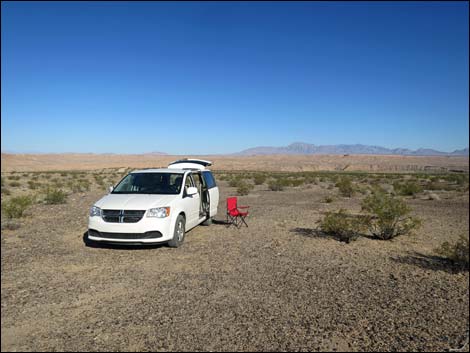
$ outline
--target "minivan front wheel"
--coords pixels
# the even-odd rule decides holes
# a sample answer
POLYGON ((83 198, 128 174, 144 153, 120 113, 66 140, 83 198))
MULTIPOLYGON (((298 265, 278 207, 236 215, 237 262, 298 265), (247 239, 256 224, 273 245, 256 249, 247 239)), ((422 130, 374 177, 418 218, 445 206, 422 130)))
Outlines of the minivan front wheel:
POLYGON ((179 215, 176 220, 173 239, 169 241, 168 245, 171 247, 176 248, 180 246, 184 241, 185 233, 185 220, 183 216, 179 215))

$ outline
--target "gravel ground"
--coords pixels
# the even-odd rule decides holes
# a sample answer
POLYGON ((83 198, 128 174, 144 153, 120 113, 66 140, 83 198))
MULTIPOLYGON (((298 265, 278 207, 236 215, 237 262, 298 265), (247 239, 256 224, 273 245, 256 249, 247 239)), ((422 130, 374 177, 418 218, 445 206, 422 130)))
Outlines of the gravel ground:
MULTIPOLYGON (((333 239, 313 237, 311 230, 324 211, 345 207, 359 212, 360 198, 340 198, 329 204, 320 202, 330 191, 318 186, 287 189, 281 192, 268 191, 265 186, 258 186, 249 195, 240 198, 240 204, 250 204, 249 228, 229 229, 219 222, 210 226, 199 226, 188 233, 183 247, 176 249, 160 246, 142 248, 88 247, 83 244, 83 235, 86 230, 88 209, 100 196, 96 190, 69 196, 67 205, 35 205, 17 230, 2 230, 1 241, 1 339, 2 351, 93 350, 108 351, 167 350, 178 351, 317 351, 322 350, 439 351, 462 347, 468 335, 469 321, 469 272, 457 270, 433 255, 433 251, 442 241, 457 239, 458 235, 469 231, 469 194, 433 200, 408 199, 415 213, 423 219, 423 227, 416 235, 385 242, 365 238, 346 244, 333 239)), ((223 220, 225 197, 235 192, 222 181, 218 220, 223 220)))

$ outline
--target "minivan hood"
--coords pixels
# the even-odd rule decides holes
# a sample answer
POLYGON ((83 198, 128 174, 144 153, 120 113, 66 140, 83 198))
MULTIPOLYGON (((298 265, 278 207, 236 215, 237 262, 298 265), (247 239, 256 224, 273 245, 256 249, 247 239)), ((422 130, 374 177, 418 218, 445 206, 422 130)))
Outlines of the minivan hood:
POLYGON ((171 202, 181 195, 167 195, 145 194, 108 194, 94 204, 101 209, 138 210, 145 210, 156 207, 164 207, 169 206, 171 202))

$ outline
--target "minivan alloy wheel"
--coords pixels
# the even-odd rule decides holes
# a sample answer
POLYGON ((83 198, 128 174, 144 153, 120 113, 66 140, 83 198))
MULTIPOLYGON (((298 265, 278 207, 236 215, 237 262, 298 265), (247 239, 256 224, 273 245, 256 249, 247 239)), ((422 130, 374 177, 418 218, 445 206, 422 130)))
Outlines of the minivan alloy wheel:
POLYGON ((181 242, 183 240, 184 236, 184 226, 182 221, 180 220, 177 225, 177 237, 179 242, 181 242))

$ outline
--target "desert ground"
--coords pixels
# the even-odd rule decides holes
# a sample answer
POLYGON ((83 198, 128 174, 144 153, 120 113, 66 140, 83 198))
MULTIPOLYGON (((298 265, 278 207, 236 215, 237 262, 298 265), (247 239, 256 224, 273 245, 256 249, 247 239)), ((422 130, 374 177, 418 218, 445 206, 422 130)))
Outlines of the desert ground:
POLYGON ((444 241, 453 242, 469 232, 469 202, 468 173, 448 173, 449 169, 468 170, 468 158, 350 156, 246 157, 212 158, 220 192, 219 213, 212 225, 197 227, 189 231, 182 247, 175 250, 164 245, 145 247, 100 246, 84 242, 89 208, 130 169, 164 165, 175 157, 158 155, 157 161, 109 157, 18 156, 2 154, 1 309, 1 351, 272 351, 448 351, 455 348, 468 352, 469 308, 469 271, 435 253, 444 241), (411 195, 398 195, 422 221, 422 226, 410 235, 403 235, 387 242, 364 235, 347 244, 318 232, 318 222, 329 211, 344 209, 354 213, 361 213, 361 202, 375 186, 394 194, 398 184, 406 181, 420 185, 411 195), (249 205, 248 228, 227 227, 224 223, 226 197, 238 195, 241 205, 249 205), (7 220, 2 207, 15 197, 28 195, 34 200, 21 217, 7 220), (289 171, 284 180, 298 180, 278 191, 271 190, 268 181, 279 166, 289 171), (341 194, 334 182, 345 175, 352 178, 355 191, 349 198, 341 194), (63 190, 66 196, 61 204, 48 203, 45 196, 50 188, 63 190), (257 186, 248 170, 265 170, 267 179, 257 186), (252 187, 241 196, 235 178, 242 179, 252 187), (366 172, 345 174, 348 170, 362 170, 366 172), (309 169, 319 174, 301 174, 309 169))
MULTIPOLYGON (((206 155, 204 156, 192 156, 192 158, 199 158, 213 161, 213 170, 283 171, 359 171, 382 172, 403 172, 434 171, 439 172, 453 170, 469 172, 469 157, 448 156, 401 156, 363 155, 293 155, 237 156, 206 155)), ((147 154, 135 155, 101 154, 9 154, 1 153, 1 172, 22 171, 87 170, 95 170, 105 168, 118 168, 122 167, 143 168, 166 167, 170 162, 187 156, 178 156, 147 154)))

